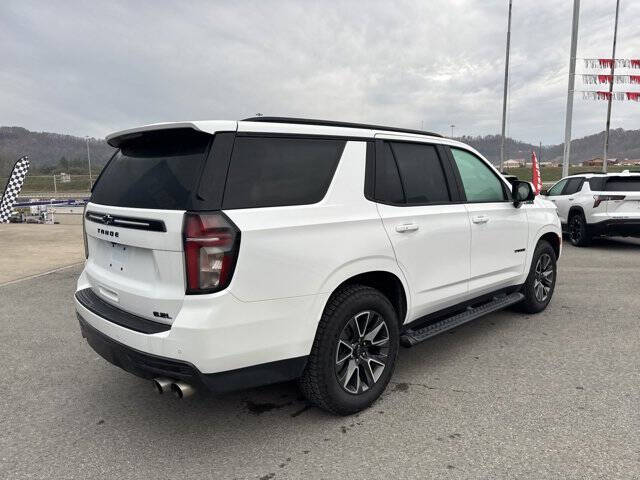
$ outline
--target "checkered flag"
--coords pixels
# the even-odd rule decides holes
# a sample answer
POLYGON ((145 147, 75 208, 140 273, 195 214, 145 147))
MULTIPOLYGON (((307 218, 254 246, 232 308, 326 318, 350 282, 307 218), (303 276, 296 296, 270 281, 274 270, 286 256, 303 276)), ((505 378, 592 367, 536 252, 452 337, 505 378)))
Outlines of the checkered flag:
POLYGON ((23 185, 26 176, 30 166, 30 163, 27 156, 22 156, 16 163, 10 175, 0 203, 0 224, 8 222, 14 205, 23 185))

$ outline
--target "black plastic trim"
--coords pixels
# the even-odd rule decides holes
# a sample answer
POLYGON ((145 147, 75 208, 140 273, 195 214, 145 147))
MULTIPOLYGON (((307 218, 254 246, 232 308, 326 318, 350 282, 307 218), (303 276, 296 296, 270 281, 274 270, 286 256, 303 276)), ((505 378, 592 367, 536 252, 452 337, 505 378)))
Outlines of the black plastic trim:
POLYGON ((591 236, 612 236, 633 237, 635 238, 640 237, 640 220, 636 219, 613 219, 591 224, 587 224, 587 230, 591 236))
POLYGON ((403 325, 402 330, 403 332, 411 329, 415 330, 422 327, 435 323, 443 319, 454 315, 470 307, 480 305, 493 299, 493 297, 501 295, 509 295, 522 289, 522 285, 517 285, 497 290, 443 309, 424 316, 414 320, 407 324, 403 325))
POLYGON ((91 222, 114 227, 151 231, 160 232, 166 232, 166 227, 164 222, 160 220, 114 215, 89 210, 85 214, 85 218, 91 222))
POLYGON ((106 302, 99 297, 89 288, 76 292, 75 297, 81 305, 93 313, 106 320, 123 327, 138 332, 146 334, 153 334, 167 331, 171 329, 171 325, 152 321, 124 311, 106 302))
POLYGON ((94 351, 110 363, 132 374, 145 379, 150 379, 162 376, 183 381, 192 385, 218 394, 237 390, 293 380, 300 377, 306 365, 308 356, 298 357, 260 364, 233 370, 215 373, 202 373, 191 363, 146 353, 125 345, 105 335, 93 327, 78 314, 78 319, 82 334, 94 351))
POLYGON ((328 126, 350 128, 366 129, 404 133, 409 133, 429 136, 443 138, 443 136, 436 133, 418 130, 376 125, 336 121, 315 119, 311 119, 290 117, 273 117, 262 116, 243 119, 243 121, 253 122, 276 123, 302 124, 309 125, 328 126))

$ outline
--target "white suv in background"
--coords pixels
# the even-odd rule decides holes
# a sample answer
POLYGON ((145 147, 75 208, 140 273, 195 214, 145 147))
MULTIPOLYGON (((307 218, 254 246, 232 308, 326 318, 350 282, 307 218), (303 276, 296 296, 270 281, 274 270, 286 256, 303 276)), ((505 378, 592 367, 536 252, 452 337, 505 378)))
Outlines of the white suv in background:
POLYGON ((605 236, 625 236, 640 237, 640 173, 632 173, 625 171, 621 173, 580 173, 561 179, 546 192, 541 193, 555 203, 564 229, 568 232, 571 243, 576 246, 588 246, 594 237, 605 236))
POLYGON ((181 397, 199 388, 218 392, 295 379, 310 402, 337 414, 349 414, 367 407, 383 392, 393 372, 399 345, 410 346, 490 312, 512 305, 531 313, 544 310, 552 297, 556 279, 556 262, 561 250, 561 230, 554 204, 533 195, 531 183, 508 183, 487 160, 467 145, 429 133, 377 126, 313 120, 259 117, 242 121, 204 121, 158 124, 118 132, 106 138, 118 150, 97 179, 85 213, 87 260, 77 285, 75 303, 82 333, 93 349, 110 362, 143 378, 153 379, 158 392, 172 391, 181 397))

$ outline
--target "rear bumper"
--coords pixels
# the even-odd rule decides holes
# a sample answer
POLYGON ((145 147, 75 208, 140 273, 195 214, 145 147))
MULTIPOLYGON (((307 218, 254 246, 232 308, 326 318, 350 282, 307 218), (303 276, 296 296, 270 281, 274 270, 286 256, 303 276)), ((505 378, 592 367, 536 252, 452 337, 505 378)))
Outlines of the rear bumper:
POLYGON ((640 237, 640 218, 635 218, 631 219, 612 219, 588 225, 591 235, 596 236, 621 236, 640 237))
POLYGON ((93 327, 78 313, 78 318, 82 334, 94 351, 112 364, 139 377, 149 379, 160 377, 165 377, 184 381, 198 388, 202 388, 217 393, 221 393, 273 383, 288 381, 297 378, 301 375, 306 363, 307 356, 277 361, 228 371, 209 374, 202 373, 195 366, 188 362, 168 358, 140 351, 114 340, 93 327))

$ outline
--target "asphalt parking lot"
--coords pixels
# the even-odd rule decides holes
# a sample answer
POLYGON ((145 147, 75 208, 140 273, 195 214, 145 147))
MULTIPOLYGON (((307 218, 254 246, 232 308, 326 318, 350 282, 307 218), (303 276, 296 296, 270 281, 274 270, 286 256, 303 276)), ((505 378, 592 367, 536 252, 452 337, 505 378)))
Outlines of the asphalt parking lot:
POLYGON ((640 241, 607 240, 583 250, 565 244, 556 293, 548 310, 534 317, 506 311, 488 316, 408 350, 402 348, 393 382, 381 400, 368 410, 352 417, 335 417, 305 405, 293 384, 276 385, 217 397, 201 394, 183 401, 154 393, 151 383, 129 375, 100 359, 81 338, 73 308, 72 296, 79 266, 0 287, 0 350, 2 390, 0 397, 0 477, 10 479, 37 478, 165 478, 250 479, 383 478, 548 479, 640 478, 640 241))

